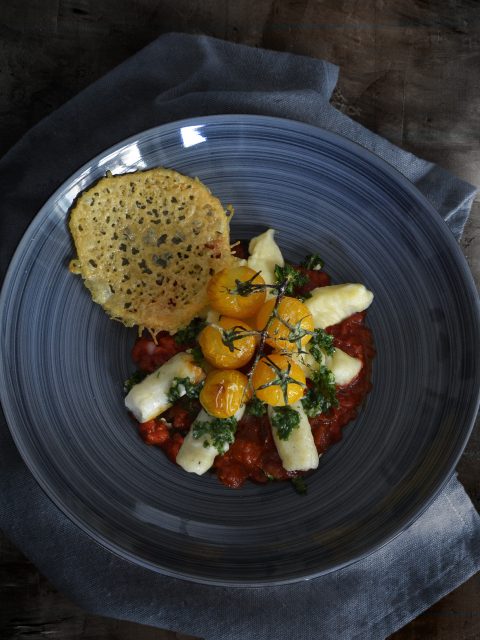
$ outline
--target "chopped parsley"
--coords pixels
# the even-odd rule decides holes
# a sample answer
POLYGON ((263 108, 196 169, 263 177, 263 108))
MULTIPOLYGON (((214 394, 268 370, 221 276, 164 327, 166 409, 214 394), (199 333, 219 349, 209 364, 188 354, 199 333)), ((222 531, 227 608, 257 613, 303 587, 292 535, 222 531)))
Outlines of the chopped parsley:
POLYGON ((312 379, 313 387, 308 389, 302 401, 303 407, 307 416, 314 417, 329 410, 330 408, 338 406, 338 400, 336 396, 335 378, 333 373, 323 365, 312 373, 312 379))
POLYGON ((335 351, 335 347, 333 345, 334 341, 334 337, 326 332, 324 329, 318 328, 314 330, 311 340, 309 343, 309 350, 312 355, 319 364, 322 364, 323 360, 323 352, 327 355, 333 355, 335 351))
POLYGON ((286 295, 291 295, 296 288, 304 286, 308 283, 308 277, 304 274, 288 264, 283 267, 276 265, 274 269, 275 280, 278 285, 286 281, 287 283, 284 291, 286 295))
POLYGON ((309 270, 320 270, 324 267, 324 262, 318 254, 310 254, 302 261, 301 266, 309 270))
POLYGON ((147 373, 138 370, 131 375, 124 383, 123 388, 125 394, 128 394, 132 388, 134 386, 142 381, 146 377, 147 373))
POLYGON ((307 292, 300 296, 299 297, 302 302, 310 298, 312 298, 312 294, 309 292, 307 292))
POLYGON ((219 454, 225 453, 227 446, 234 442, 237 425, 237 420, 233 416, 225 419, 215 418, 210 421, 200 422, 194 423, 192 432, 193 438, 198 439, 203 436, 207 436, 203 445, 205 448, 211 446, 217 449, 219 454))
POLYGON ((172 382, 172 384, 167 395, 168 401, 173 404, 186 394, 187 398, 194 399, 198 398, 203 385, 203 380, 199 383, 193 383, 188 377, 184 378, 175 377, 172 382))
POLYGON ((199 345, 196 345, 189 350, 191 354, 195 363, 195 364, 200 365, 203 363, 203 354, 201 349, 199 345))
POLYGON ((281 440, 288 440, 293 429, 298 428, 300 423, 300 414, 291 407, 287 405, 283 407, 275 407, 272 412, 271 421, 272 426, 276 429, 278 436, 281 440))
POLYGON ((252 415, 258 417, 265 415, 266 411, 266 404, 259 399, 255 396, 246 406, 246 410, 247 414, 252 415))
POLYGON ((201 330, 206 326, 206 322, 199 318, 195 318, 184 328, 179 330, 174 336, 175 342, 180 345, 193 343, 196 339, 201 330))
POLYGON ((291 483, 297 493, 301 495, 305 495, 307 492, 307 487, 305 479, 303 476, 297 476, 293 478, 291 478, 291 483))

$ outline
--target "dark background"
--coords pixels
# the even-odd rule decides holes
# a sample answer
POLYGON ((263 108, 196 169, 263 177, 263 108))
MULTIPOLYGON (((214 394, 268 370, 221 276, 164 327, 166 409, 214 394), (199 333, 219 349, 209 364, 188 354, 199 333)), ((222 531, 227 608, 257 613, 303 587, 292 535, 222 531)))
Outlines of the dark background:
MULTIPOLYGON (((480 185, 480 0, 36 0, 0 0, 0 155, 6 152, 29 128, 89 84, 162 33, 176 31, 206 34, 254 46, 298 53, 326 59, 340 66, 340 79, 333 99, 335 106, 374 131, 415 154, 439 164, 472 183, 480 185)), ((60 595, 13 545, 0 535, 0 639, 104 640, 156 640, 187 639, 183 635, 86 614, 60 595)), ((438 639, 443 640, 472 640, 480 638, 480 575, 475 576, 393 636, 390 640, 438 639)), ((477 509, 480 505, 480 432, 478 425, 458 466, 459 476, 477 509)), ((461 245, 478 284, 480 280, 480 206, 477 199, 461 245)))

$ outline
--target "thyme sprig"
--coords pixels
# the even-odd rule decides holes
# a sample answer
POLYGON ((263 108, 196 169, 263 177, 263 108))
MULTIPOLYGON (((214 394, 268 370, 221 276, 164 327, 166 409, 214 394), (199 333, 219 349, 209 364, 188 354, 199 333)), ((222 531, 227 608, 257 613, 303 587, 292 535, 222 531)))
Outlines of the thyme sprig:
POLYGON ((221 334, 222 338, 222 343, 227 346, 230 352, 239 349, 235 346, 234 342, 249 336, 258 336, 259 332, 254 330, 248 331, 241 325, 237 325, 229 329, 226 329, 212 322, 212 327, 216 328, 221 334))
POLYGON ((235 280, 235 287, 232 289, 227 289, 227 292, 233 295, 238 295, 242 297, 246 297, 254 293, 267 290, 265 288, 276 288, 279 286, 277 284, 271 285, 266 284, 254 283, 254 281, 261 273, 261 271, 258 271, 250 278, 248 280, 242 281, 238 279, 235 280))
MULTIPOLYGON (((253 388, 252 378, 259 362, 262 358, 275 373, 275 379, 257 388, 261 389, 278 385, 281 389, 286 406, 288 403, 288 384, 296 384, 305 388, 306 386, 291 376, 291 363, 289 363, 286 370, 279 368, 265 353, 266 340, 271 336, 269 329, 273 321, 277 320, 289 330, 288 335, 281 339, 296 345, 296 351, 285 351, 286 355, 299 355, 309 353, 303 348, 302 340, 307 334, 311 336, 311 352, 316 361, 323 367, 322 371, 324 378, 326 369, 323 365, 323 353, 330 355, 334 354, 333 338, 322 329, 309 330, 302 326, 303 318, 293 324, 279 314, 279 306, 283 298, 291 293, 295 287, 305 283, 300 279, 306 277, 292 267, 282 268, 277 265, 275 269, 275 275, 278 281, 274 284, 257 284, 253 281, 262 273, 258 271, 247 281, 236 280, 234 289, 228 289, 229 293, 245 297, 256 292, 270 290, 275 292, 275 302, 270 315, 263 329, 247 331, 240 324, 230 329, 225 329, 214 323, 211 325, 221 332, 223 344, 232 352, 236 349, 235 342, 247 336, 254 336, 259 338, 259 343, 252 363, 247 374, 247 381, 242 402, 253 388)), ((332 384, 330 379, 329 400, 321 405, 325 409, 335 405, 335 396, 332 390, 332 384)), ((313 392, 307 390, 307 394, 312 401, 313 392)))
POLYGON ((290 375, 292 363, 288 362, 287 369, 282 369, 272 361, 269 356, 264 356, 264 360, 272 370, 273 370, 277 377, 264 384, 259 386, 257 390, 265 389, 271 386, 279 386, 282 392, 285 405, 288 405, 288 384, 295 384, 304 388, 307 386, 305 384, 297 380, 290 375))
POLYGON ((282 282, 275 285, 261 285, 265 287, 275 286, 277 292, 274 306, 270 315, 264 328, 257 333, 260 337, 259 345, 253 362, 247 374, 247 378, 248 382, 244 391, 244 396, 251 390, 253 389, 252 378, 258 364, 258 363, 264 354, 266 341, 269 335, 268 330, 270 325, 274 319, 281 301, 285 297, 288 284, 288 279, 286 279, 282 282))

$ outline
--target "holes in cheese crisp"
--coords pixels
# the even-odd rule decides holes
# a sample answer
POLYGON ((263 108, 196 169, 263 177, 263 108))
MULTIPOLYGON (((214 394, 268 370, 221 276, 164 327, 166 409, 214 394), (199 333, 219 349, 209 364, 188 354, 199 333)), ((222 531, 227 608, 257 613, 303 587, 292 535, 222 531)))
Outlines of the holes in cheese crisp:
POLYGON ((111 316, 125 321, 127 325, 138 324, 143 327, 172 330, 185 325, 205 304, 205 287, 210 273, 229 265, 230 258, 227 223, 224 209, 200 182, 165 169, 155 169, 104 178, 94 188, 81 194, 72 210, 70 226, 77 250, 81 271, 89 288, 89 278, 93 278, 92 268, 108 282, 114 284, 115 293, 102 305, 111 316), (218 233, 224 234, 215 251, 225 257, 222 264, 204 251, 197 249, 214 239, 218 233), (167 310, 165 302, 169 300, 173 301, 167 310), (93 260, 97 266, 93 267, 87 260, 93 260))

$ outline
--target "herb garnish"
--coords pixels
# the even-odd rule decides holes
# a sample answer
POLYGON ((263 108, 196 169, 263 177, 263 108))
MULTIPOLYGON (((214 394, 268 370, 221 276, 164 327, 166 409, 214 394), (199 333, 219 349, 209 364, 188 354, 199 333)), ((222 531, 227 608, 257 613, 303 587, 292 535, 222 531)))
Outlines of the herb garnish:
POLYGON ((175 377, 169 390, 167 396, 169 402, 173 404, 184 395, 191 399, 197 399, 203 386, 204 382, 194 383, 188 377, 184 378, 175 377))
POLYGON ((327 355, 331 356, 335 353, 334 340, 334 336, 330 335, 324 329, 318 328, 314 330, 311 340, 309 343, 309 350, 312 355, 319 364, 322 364, 323 360, 323 352, 327 355))
POLYGON ((297 476, 293 478, 291 478, 291 483, 293 486, 296 492, 301 495, 305 495, 307 492, 307 487, 305 479, 303 476, 297 476))
POLYGON ((195 318, 184 328, 179 330, 174 336, 175 342, 180 345, 193 343, 196 339, 201 330, 206 326, 206 322, 199 318, 195 318))
POLYGON ((203 362, 203 354, 201 349, 199 345, 196 345, 189 350, 189 351, 192 356, 193 360, 197 365, 201 365, 203 362))
POLYGON ((257 391, 273 386, 279 386, 282 392, 285 405, 288 405, 288 384, 294 384, 303 387, 306 385, 290 375, 293 363, 289 362, 285 370, 281 369, 269 356, 264 356, 263 361, 266 366, 270 367, 277 377, 264 384, 257 387, 257 391))
POLYGON ((258 398, 255 395, 250 402, 246 406, 246 410, 247 414, 252 415, 258 417, 265 415, 266 411, 266 404, 258 398))
POLYGON ((308 282, 308 277, 300 271, 287 264, 283 267, 275 264, 274 271, 275 279, 276 283, 282 283, 286 282, 284 289, 285 294, 289 295, 293 294, 294 289, 306 285, 308 282))
POLYGON ((302 261, 301 266, 309 270, 320 270, 324 267, 324 262, 318 254, 310 254, 302 261))
POLYGON ((192 432, 193 438, 198 439, 204 436, 208 436, 203 445, 205 447, 213 446, 217 450, 220 455, 225 452, 229 445, 233 443, 237 427, 237 420, 233 416, 225 419, 215 418, 210 421, 202 421, 194 423, 192 432))
POLYGON ((147 375, 147 373, 138 370, 133 373, 128 379, 124 381, 123 389, 125 394, 128 394, 132 388, 134 386, 142 381, 147 375))
POLYGON ((338 406, 338 400, 336 395, 335 378, 333 373, 323 365, 318 370, 313 371, 311 379, 313 387, 308 389, 302 401, 303 407, 307 416, 314 417, 329 410, 330 408, 338 406))
POLYGON ((281 440, 288 440, 293 429, 298 428, 300 423, 300 414, 288 405, 283 407, 277 407, 273 408, 271 416, 271 424, 276 430, 278 435, 281 440))

